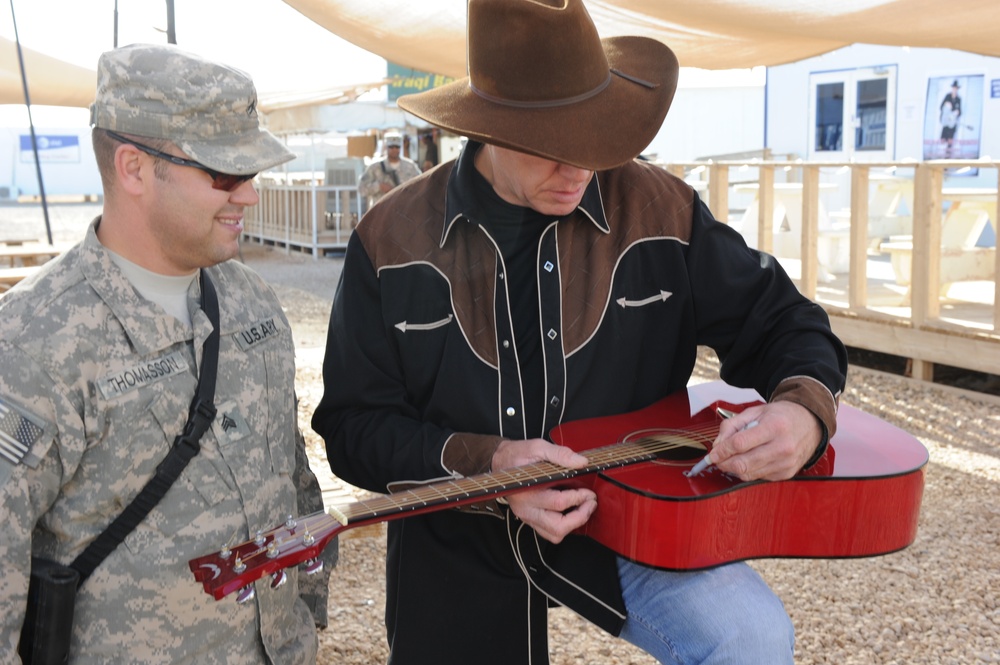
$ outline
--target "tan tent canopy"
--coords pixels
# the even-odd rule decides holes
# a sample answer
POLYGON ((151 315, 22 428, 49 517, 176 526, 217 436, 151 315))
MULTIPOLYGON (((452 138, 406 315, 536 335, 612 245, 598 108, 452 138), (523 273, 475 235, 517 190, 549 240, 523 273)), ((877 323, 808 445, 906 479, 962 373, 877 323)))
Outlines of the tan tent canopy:
MULTIPOLYGON (((325 109, 332 106, 341 107, 355 101, 366 92, 377 89, 388 82, 387 78, 382 80, 314 91, 302 91, 291 93, 261 93, 258 102, 258 110, 265 115, 267 128, 273 133, 280 134, 322 132, 328 130, 328 123, 323 117, 325 109)), ((360 125, 353 125, 345 129, 368 129, 360 125)), ((337 128, 344 132, 344 128, 337 128)))
MULTIPOLYGON (((675 50, 683 66, 720 69, 783 64, 820 54, 853 43, 949 48, 1000 57, 996 28, 1000 23, 1000 3, 995 0, 957 0, 944 4, 925 0, 696 0, 585 0, 602 36, 641 34, 661 39, 675 50)), ((458 77, 465 75, 465 28, 467 0, 283 0, 287 5, 339 36, 394 63, 424 71, 458 77)), ((92 102, 97 73, 23 47, 32 104, 86 107, 92 102)), ((15 42, 0 36, 0 104, 21 104, 25 102, 15 42)), ((306 105, 311 102, 284 100, 273 107, 306 105)), ((350 69, 350 62, 335 62, 330 65, 350 69)))
MULTIPOLYGON (((45 105, 79 107, 89 107, 94 98, 97 79, 96 70, 87 69, 43 54, 21 46, 28 82, 31 105, 45 105)), ((0 104, 25 104, 25 97, 16 43, 0 36, 0 62, 4 63, 0 70, 0 104)))
MULTIPOLYGON (((854 43, 947 48, 1000 57, 997 28, 1000 24, 1000 3, 995 0, 955 0, 945 3, 926 0, 589 0, 585 2, 602 36, 637 34, 660 39, 675 51, 682 66, 715 69, 743 68, 784 64, 817 55, 854 43)), ((465 40, 466 0, 284 0, 288 4, 337 35, 392 62, 428 72, 458 77, 466 75, 465 40)))

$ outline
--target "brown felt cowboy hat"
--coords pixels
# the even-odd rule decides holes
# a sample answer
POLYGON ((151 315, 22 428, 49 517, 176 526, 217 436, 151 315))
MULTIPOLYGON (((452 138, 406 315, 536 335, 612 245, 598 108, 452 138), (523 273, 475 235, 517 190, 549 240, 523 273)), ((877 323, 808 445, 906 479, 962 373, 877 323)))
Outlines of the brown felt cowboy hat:
POLYGON ((476 140, 592 170, 601 170, 621 165, 639 155, 657 133, 672 101, 678 77, 678 63, 672 51, 659 41, 637 36, 601 39, 581 0, 468 0, 468 77, 422 93, 399 98, 399 107, 439 127, 476 140))

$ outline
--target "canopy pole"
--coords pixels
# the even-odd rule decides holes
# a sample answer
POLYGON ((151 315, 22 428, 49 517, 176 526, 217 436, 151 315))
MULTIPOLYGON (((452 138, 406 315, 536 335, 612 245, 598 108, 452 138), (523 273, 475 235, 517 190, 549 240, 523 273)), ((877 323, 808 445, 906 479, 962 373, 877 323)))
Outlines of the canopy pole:
POLYGON ((167 16, 167 42, 173 45, 177 45, 176 36, 174 6, 173 0, 166 0, 167 16))
POLYGON ((31 113, 31 104, 23 56, 19 39, 14 9, 14 0, 10 0, 12 18, 19 61, 25 100, 28 116, 31 139, 35 162, 40 195, 49 246, 54 244, 53 240, 47 205, 47 200, 45 192, 34 126, 31 113))

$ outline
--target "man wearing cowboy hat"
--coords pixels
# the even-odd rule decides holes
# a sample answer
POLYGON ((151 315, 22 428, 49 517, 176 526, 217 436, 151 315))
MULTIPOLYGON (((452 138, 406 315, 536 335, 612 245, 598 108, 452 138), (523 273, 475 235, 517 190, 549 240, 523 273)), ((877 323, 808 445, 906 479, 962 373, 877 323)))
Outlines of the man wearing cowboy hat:
POLYGON ((942 127, 940 137, 944 145, 944 158, 951 158, 956 133, 962 111, 962 101, 959 93, 960 87, 959 82, 956 78, 952 83, 950 90, 943 99, 939 107, 942 127))
MULTIPOLYGON (((406 111, 469 139, 459 158, 415 179, 368 212, 349 244, 331 318, 324 373, 325 393, 311 424, 325 438, 331 466, 339 478, 376 492, 544 461, 579 468, 586 459, 543 438, 559 423, 635 411, 687 386, 700 344, 717 350, 727 382, 757 389, 769 402, 725 421, 710 459, 720 470, 747 479, 786 479, 820 458, 836 425, 837 398, 846 380, 846 354, 821 308, 803 298, 773 258, 748 248, 736 232, 714 220, 692 189, 663 170, 635 159, 657 132, 671 102, 679 68, 673 53, 659 41, 638 37, 600 38, 581 0, 469 0, 469 78, 398 101, 406 111)), ((386 620, 392 663, 547 663, 547 606, 559 602, 668 663, 792 663, 793 629, 780 601, 746 564, 737 563, 702 572, 669 572, 638 565, 574 533, 600 506, 592 490, 548 487, 518 492, 498 501, 391 522, 388 535, 386 620)))

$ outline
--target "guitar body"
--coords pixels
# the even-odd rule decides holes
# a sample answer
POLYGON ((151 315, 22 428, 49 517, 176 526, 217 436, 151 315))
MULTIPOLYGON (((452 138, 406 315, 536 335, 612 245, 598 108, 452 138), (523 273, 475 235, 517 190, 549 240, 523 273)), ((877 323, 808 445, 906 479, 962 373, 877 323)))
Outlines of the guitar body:
POLYGON ((631 560, 663 569, 703 569, 738 560, 773 557, 863 557, 892 552, 906 547, 915 540, 928 453, 915 437, 873 416, 846 405, 839 406, 838 429, 824 457, 808 471, 783 482, 744 482, 713 467, 692 478, 684 474, 707 453, 722 421, 716 407, 738 412, 760 401, 719 381, 689 388, 634 413, 565 423, 552 431, 552 440, 580 451, 662 431, 691 433, 692 447, 675 455, 603 471, 574 479, 574 483, 590 487, 598 494, 598 509, 580 532, 631 560))

